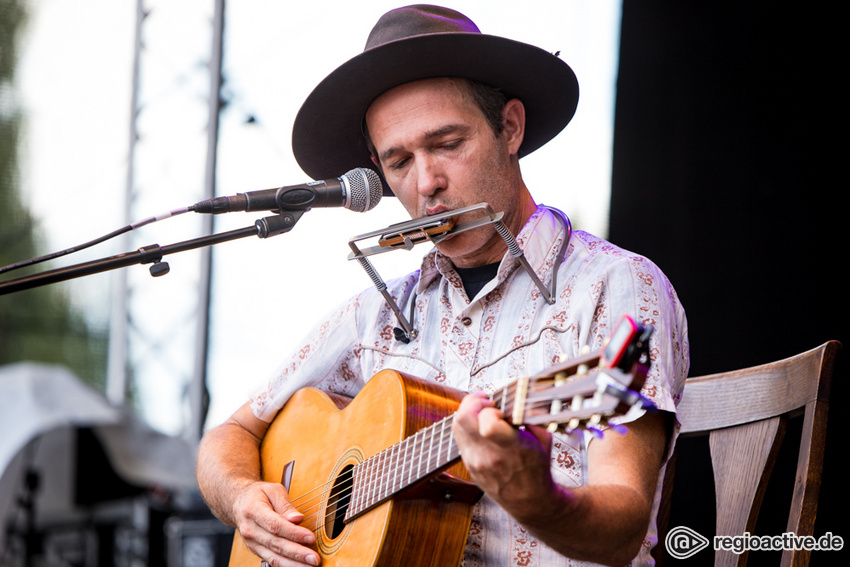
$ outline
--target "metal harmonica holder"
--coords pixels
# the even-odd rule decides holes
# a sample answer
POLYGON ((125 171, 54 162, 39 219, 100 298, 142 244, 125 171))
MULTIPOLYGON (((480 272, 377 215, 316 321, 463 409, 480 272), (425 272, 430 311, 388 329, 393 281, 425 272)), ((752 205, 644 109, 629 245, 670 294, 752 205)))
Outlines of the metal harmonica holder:
POLYGON ((385 283, 378 274, 368 257, 398 249, 410 250, 417 244, 428 242, 436 244, 451 235, 491 224, 503 239, 512 255, 516 258, 542 293, 547 302, 554 303, 554 277, 552 289, 547 289, 529 264, 514 237, 502 221, 503 212, 495 213, 487 203, 480 203, 475 205, 457 209, 440 214, 421 218, 391 225, 383 229, 363 234, 350 239, 349 246, 352 251, 348 259, 358 261, 392 310, 400 324, 404 342, 416 337, 417 333, 412 324, 404 315, 388 291, 385 283), (461 223, 456 222, 462 215, 480 210, 483 215, 461 223), (362 248, 357 243, 372 239, 373 245, 362 248))

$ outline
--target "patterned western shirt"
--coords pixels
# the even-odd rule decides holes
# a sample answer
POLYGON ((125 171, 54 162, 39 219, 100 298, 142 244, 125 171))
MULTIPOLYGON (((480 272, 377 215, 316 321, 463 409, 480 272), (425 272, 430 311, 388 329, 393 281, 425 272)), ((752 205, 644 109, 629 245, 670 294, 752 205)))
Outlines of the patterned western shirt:
MULTIPOLYGON (((407 344, 396 340, 393 329, 400 325, 378 290, 369 288, 335 309, 320 323, 271 378, 267 387, 251 398, 255 416, 269 422, 297 388, 312 386, 353 397, 376 372, 389 368, 465 391, 494 392, 520 375, 534 375, 561 360, 577 357, 585 346, 598 350, 623 313, 656 328, 650 345, 652 365, 642 392, 660 408, 674 413, 690 366, 686 315, 670 282, 653 262, 582 231, 572 231, 557 277, 556 303, 548 303, 529 275, 509 252, 502 260, 496 277, 470 301, 450 261, 436 250, 427 253, 419 271, 387 283, 388 290, 405 315, 412 310, 417 336, 407 344)), ((563 557, 535 539, 485 495, 475 507, 462 566, 548 566, 586 565, 563 557)), ((547 288, 567 231, 556 215, 541 205, 515 238, 530 265, 547 288)), ((589 435, 554 435, 551 462, 554 479, 566 487, 585 484, 585 456, 589 435)), ((655 520, 658 497, 643 548, 632 565, 651 564, 650 550, 656 541, 655 520)))

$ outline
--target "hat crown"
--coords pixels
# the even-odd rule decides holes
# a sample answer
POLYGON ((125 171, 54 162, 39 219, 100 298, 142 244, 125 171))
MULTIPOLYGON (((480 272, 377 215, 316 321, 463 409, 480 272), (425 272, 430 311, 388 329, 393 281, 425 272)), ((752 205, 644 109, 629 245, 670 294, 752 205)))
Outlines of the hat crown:
POLYGON ((466 16, 452 9, 430 5, 413 5, 392 10, 383 15, 374 26, 366 42, 366 50, 394 41, 421 35, 425 35, 441 33, 481 33, 476 24, 466 16))

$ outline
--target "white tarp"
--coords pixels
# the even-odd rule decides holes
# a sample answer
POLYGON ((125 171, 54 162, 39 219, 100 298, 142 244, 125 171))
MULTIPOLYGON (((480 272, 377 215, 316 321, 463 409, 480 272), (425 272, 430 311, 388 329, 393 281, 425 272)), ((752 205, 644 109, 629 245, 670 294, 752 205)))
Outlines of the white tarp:
MULTIPOLYGON (((34 467, 40 475, 40 484, 36 494, 36 519, 41 523, 55 518, 66 521, 79 512, 73 509, 73 471, 77 470, 74 429, 91 428, 101 443, 113 469, 126 483, 144 488, 157 487, 179 491, 195 489, 194 470, 195 449, 184 440, 159 433, 143 423, 127 409, 114 407, 99 393, 85 384, 64 367, 30 363, 19 363, 0 367, 0 521, 4 526, 15 513, 20 512, 17 500, 21 496, 27 467, 34 467)), ((3 545, 0 528, 0 550, 3 545)))

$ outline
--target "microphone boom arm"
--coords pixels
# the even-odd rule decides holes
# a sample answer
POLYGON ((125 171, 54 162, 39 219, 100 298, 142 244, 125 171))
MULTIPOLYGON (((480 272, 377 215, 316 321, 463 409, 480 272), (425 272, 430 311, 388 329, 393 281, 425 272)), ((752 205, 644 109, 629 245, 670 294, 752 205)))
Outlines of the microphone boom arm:
POLYGON ((160 276, 168 273, 168 265, 161 260, 166 255, 200 248, 251 236, 267 238, 290 231, 305 211, 287 211, 280 214, 259 219, 252 226, 197 238, 164 246, 156 244, 144 246, 132 252, 128 252, 92 261, 46 271, 40 273, 16 278, 0 282, 0 296, 15 292, 138 264, 152 264, 150 270, 152 276, 160 276))

